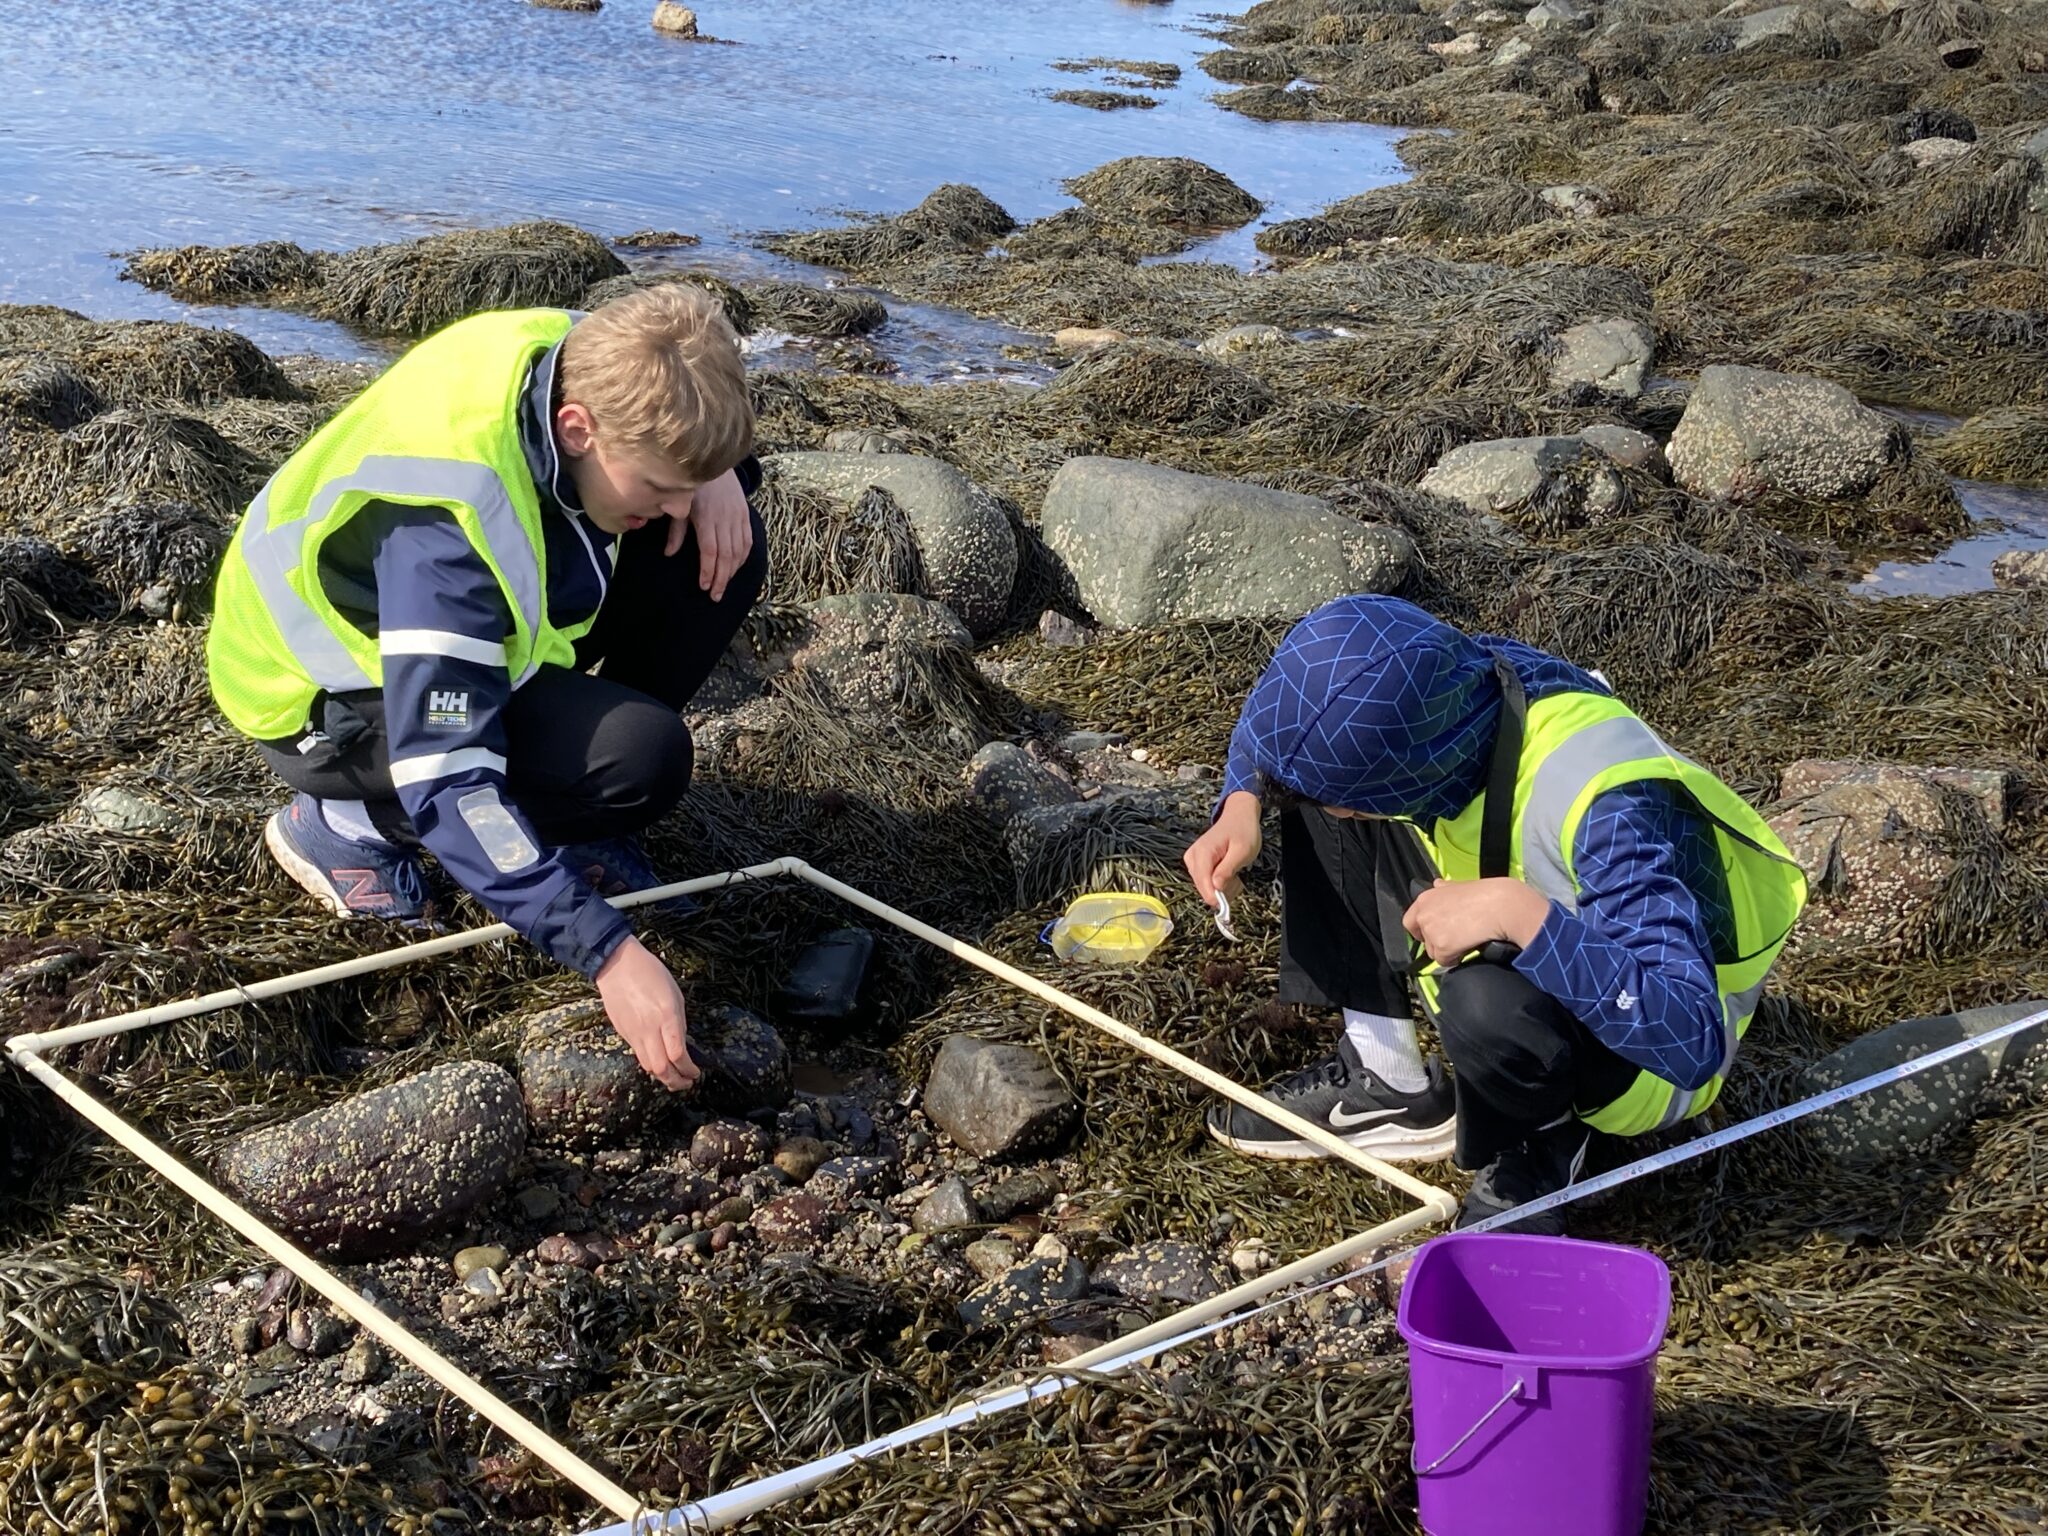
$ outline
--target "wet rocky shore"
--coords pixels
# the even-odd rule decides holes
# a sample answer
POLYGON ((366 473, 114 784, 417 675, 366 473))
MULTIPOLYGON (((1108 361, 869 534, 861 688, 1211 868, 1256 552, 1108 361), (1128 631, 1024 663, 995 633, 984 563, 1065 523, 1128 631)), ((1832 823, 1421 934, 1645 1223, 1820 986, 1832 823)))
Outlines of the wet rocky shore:
MULTIPOLYGON (((709 287, 741 332, 803 335, 821 367, 755 371, 772 589, 691 714, 700 778, 649 851, 679 879, 794 854, 1253 1084, 1321 1054, 1330 1022, 1276 1006, 1272 869, 1256 871, 1231 945, 1185 887, 1177 857, 1207 815, 1236 707, 1292 618, 1341 591, 1385 590, 1600 667, 1655 726, 1767 809, 1817 893, 1717 1116, 1736 1119, 1956 1037, 1960 1011, 2048 995, 2048 570, 2019 539, 1987 590, 1874 600, 1850 588, 1877 560, 1928 556, 1972 529, 1952 481, 2048 482, 2048 6, 1947 0, 1718 6, 1662 0, 1269 0, 1226 28, 1202 67, 1241 113, 1405 126, 1409 180, 1264 225, 1260 192, 1190 160, 1127 157, 1074 180, 1072 208, 1024 224, 972 186, 845 226, 762 237, 816 278, 730 281, 661 230, 626 240, 547 221, 329 253, 286 243, 128 252, 129 276, 191 302, 288 307, 396 344, 499 304, 587 305, 649 281, 709 287), (954 306, 1031 334, 1019 358, 1050 381, 913 385, 890 371, 890 306, 905 302, 954 306), (1178 926, 1146 967, 1060 967, 1037 935, 1075 893, 1109 886, 1159 894, 1178 926), (1221 231, 1252 227, 1260 269, 1184 259, 1221 231)), ((707 1086, 683 1102, 650 1091, 573 983, 525 948, 501 945, 57 1053, 69 1075, 323 1254, 361 1291, 655 1504, 717 1490, 882 1432, 1014 1372, 1056 1362, 1404 1208, 1352 1173, 1240 1161, 1201 1134, 1202 1093, 1061 1014, 808 886, 738 885, 642 927, 685 975, 707 1086)), ((400 942, 314 914, 258 845, 277 790, 207 703, 202 648, 210 579, 247 496, 374 368, 267 354, 231 331, 0 308, 0 1006, 11 1032, 85 1019, 400 942)), ((2027 1532, 2048 1523, 2043 1056, 2030 1042, 1814 1133, 1777 1133, 1589 1204, 1581 1233, 1654 1246, 1675 1274, 1651 1500, 1653 1530, 2027 1532)), ((25 1532, 557 1532, 595 1523, 582 1501, 16 1076, 0 1079, 0 1527, 25 1532)), ((1364 1279, 1229 1330, 1160 1364, 846 1476, 756 1522, 763 1531, 1412 1530, 1405 1371, 1384 1295, 1364 1279)), ((446 921, 489 918, 442 889, 446 921)))

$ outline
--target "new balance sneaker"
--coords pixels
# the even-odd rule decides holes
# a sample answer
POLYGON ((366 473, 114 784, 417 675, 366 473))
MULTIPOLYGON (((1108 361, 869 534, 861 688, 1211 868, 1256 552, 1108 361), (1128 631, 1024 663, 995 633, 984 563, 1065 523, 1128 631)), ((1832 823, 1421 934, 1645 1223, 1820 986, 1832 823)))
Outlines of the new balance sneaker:
MULTIPOLYGON (((1429 1161, 1449 1156, 1455 1144, 1454 1092, 1435 1058, 1429 1061, 1427 1086, 1414 1093, 1399 1092, 1363 1066, 1347 1039, 1341 1039, 1334 1054, 1297 1072, 1266 1091, 1265 1099, 1327 1128, 1358 1149, 1386 1161, 1429 1161)), ((1289 1160, 1325 1158, 1330 1152, 1234 1103, 1211 1106, 1205 1121, 1210 1134, 1225 1145, 1251 1156, 1289 1160)))
POLYGON ((426 908, 427 892, 423 867, 415 853, 390 843, 361 840, 338 833, 326 823, 317 800, 301 792, 267 821, 263 840, 271 854, 296 883, 341 917, 371 916, 404 922, 420 921, 426 908))
MULTIPOLYGON (((1591 1139, 1590 1128, 1573 1118, 1532 1133, 1526 1140, 1502 1152, 1476 1174, 1455 1226, 1464 1228, 1570 1186, 1582 1171, 1591 1139)), ((1560 1207, 1492 1230, 1562 1237, 1567 1231, 1566 1208, 1560 1207)))
MULTIPOLYGON (((560 851, 570 868, 578 872, 598 894, 607 897, 626 895, 665 883, 646 856, 637 839, 624 837, 564 845, 560 851)), ((698 911, 700 906, 688 896, 675 896, 654 904, 654 910, 683 916, 698 911)))

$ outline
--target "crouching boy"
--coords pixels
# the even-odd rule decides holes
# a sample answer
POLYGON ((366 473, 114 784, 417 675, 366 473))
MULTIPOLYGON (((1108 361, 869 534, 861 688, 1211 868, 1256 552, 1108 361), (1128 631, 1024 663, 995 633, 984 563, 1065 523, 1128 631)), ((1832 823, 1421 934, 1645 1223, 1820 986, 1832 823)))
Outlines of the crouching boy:
MULTIPOLYGON (((1668 747, 1593 674, 1510 639, 1468 636, 1398 599, 1353 596, 1318 609, 1292 629, 1246 701, 1231 740, 1224 794, 1211 828, 1186 851, 1187 870, 1209 904, 1261 850, 1261 809, 1277 801, 1281 810, 1281 1000, 1341 1010, 1345 1028, 1332 1055, 1276 1085, 1265 1096, 1386 1160, 1455 1159, 1477 1173, 1459 1218, 1463 1226, 1564 1188, 1577 1177, 1592 1131, 1636 1136, 1699 1114, 1714 1102, 1807 892, 1800 869, 1754 810, 1710 773, 1668 747), (1419 1052, 1410 987, 1434 1024, 1452 1073, 1419 1052)), ((1239 1152, 1277 1159, 1326 1155, 1249 1110, 1222 1104, 1209 1112, 1210 1133, 1239 1152)), ((1523 1224, 1526 1231, 1563 1232, 1557 1209, 1523 1224)))
POLYGON ((296 794, 265 826, 265 846, 293 879, 338 914, 418 921, 427 901, 422 849, 487 908, 559 962, 593 980, 612 1024, 646 1070, 674 1090, 692 1083, 684 1000, 673 976, 602 897, 655 883, 633 836, 675 806, 690 781, 693 745, 678 713, 704 681, 762 588, 766 537, 746 498, 760 476, 751 454, 753 420, 736 336, 708 295, 672 284, 636 292, 586 316, 552 308, 494 312, 463 319, 417 345, 292 454, 248 507, 219 574, 207 664, 215 702, 296 794))

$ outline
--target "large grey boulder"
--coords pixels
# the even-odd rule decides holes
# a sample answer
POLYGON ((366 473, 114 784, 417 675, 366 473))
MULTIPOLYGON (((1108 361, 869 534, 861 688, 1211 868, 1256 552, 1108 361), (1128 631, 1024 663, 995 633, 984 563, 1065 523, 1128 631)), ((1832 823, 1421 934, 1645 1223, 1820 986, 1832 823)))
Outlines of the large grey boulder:
POLYGON ((156 800, 136 793, 117 784, 104 784, 86 793, 81 799, 79 808, 86 822, 98 830, 112 833, 144 836, 156 834, 174 835, 190 829, 192 818, 177 813, 156 800))
POLYGON ((1670 443, 1667 454, 1678 483, 1699 495, 1740 501, 1774 493, 1828 499, 1852 496, 1865 490, 1904 452, 1901 432, 1889 419, 1861 404, 1849 390, 1826 380, 1747 367, 1717 366, 1703 370, 1670 443))
POLYGON ((1781 772, 1778 790, 1779 801, 1794 801, 1840 785, 1881 786, 1903 782, 1934 784, 1957 792, 1971 799, 1994 829, 2002 829, 2006 822, 2008 777, 2002 770, 1938 766, 1910 766, 1861 760, 1812 758, 1795 761, 1781 772))
POLYGON ((1184 788, 1107 787, 1093 799, 1046 805, 1016 813, 1004 826, 1005 845, 1015 874, 1019 901, 1028 904, 1071 894, 1094 883, 1101 872, 1119 866, 1156 864, 1171 868, 1204 823, 1184 788))
MULTIPOLYGON (((885 716, 929 701, 935 678, 973 670, 973 637, 957 616, 937 602, 905 594, 860 592, 832 596, 779 612, 766 636, 737 635, 692 704, 703 711, 728 711, 785 687, 798 685, 847 715, 885 716)), ((715 718, 698 720, 701 748, 719 740, 715 718)))
POLYGON ((1899 151, 1912 161, 1917 169, 1925 170, 1941 165, 1970 153, 1975 148, 1972 143, 1945 137, 1931 137, 1911 141, 1899 147, 1899 151))
POLYGON ((1243 354, 1287 344, 1291 339, 1286 332, 1271 324, 1255 323, 1237 325, 1211 335, 1197 344, 1197 351, 1226 363, 1243 354))
POLYGON ((496 1064, 453 1062, 233 1141, 219 1156, 216 1172, 223 1188, 305 1247, 349 1261, 389 1255, 456 1226, 468 1213, 503 1188, 526 1147, 527 1125, 517 1081, 496 1064))
POLYGON ((1568 218, 1586 220, 1606 217, 1613 212, 1613 198, 1604 188, 1590 184, 1560 184, 1542 188, 1538 195, 1543 203, 1557 213, 1568 218))
POLYGON ((1992 836, 2002 816, 2003 794, 1963 771, 1880 764, 1815 764, 1788 769, 1782 800, 1769 816, 1769 823, 1807 874, 1812 899, 1793 935, 1794 947, 1808 954, 1839 954, 1893 947, 1919 923, 1960 865, 1958 842, 1992 836), (1958 838, 1958 819, 1982 822, 1978 835, 1958 838))
POLYGON ((1654 355, 1654 338, 1650 328, 1640 322, 1622 318, 1603 318, 1572 327, 1559 335, 1560 351, 1552 367, 1551 384, 1555 391, 1584 385, 1608 394, 1632 399, 1640 396, 1654 355))
POLYGON ((672 0, 658 0, 652 19, 652 25, 655 30, 671 37, 693 40, 699 38, 698 19, 693 10, 672 0))
POLYGON ((978 639, 991 633, 1005 619, 1018 568, 1016 539, 1002 506, 950 465, 916 454, 861 452, 791 452, 771 456, 766 462, 789 482, 850 503, 872 486, 886 491, 900 507, 916 540, 930 597, 952 610, 978 639))
POLYGON ((1630 468, 1653 469, 1662 463, 1663 449, 1655 438, 1636 429, 1612 423, 1602 423, 1582 429, 1577 435, 1582 442, 1603 454, 1613 462, 1630 468))
POLYGON ((1527 12, 1524 19, 1529 27, 1537 31, 1579 30, 1593 26, 1595 18, 1592 13, 1569 0, 1542 0, 1527 12))
POLYGON ((1577 437, 1541 437, 1494 440, 1463 445, 1446 454, 1419 483, 1420 490, 1460 503, 1475 513, 1496 514, 1541 504, 1552 510, 1599 514, 1613 510, 1621 503, 1621 484, 1604 455, 1577 437))
POLYGON ((1077 1110, 1076 1101, 1042 1054, 1027 1047, 984 1041, 968 1035, 952 1035, 943 1042, 923 1092, 924 1114, 960 1146, 978 1157, 1001 1157, 1045 1148, 1069 1130, 1077 1110))
POLYGON ((828 700, 852 712, 885 712, 920 692, 919 669, 971 654, 972 638, 964 624, 948 609, 933 601, 902 594, 854 593, 825 598, 804 606, 804 627, 785 644, 771 649, 760 660, 769 676, 786 671, 811 683, 828 700))
POLYGON ((1796 35, 1807 12, 1806 7, 1794 3, 1771 7, 1742 18, 1735 31, 1734 44, 1736 51, 1745 51, 1773 40, 1796 35))
POLYGON ((1182 620, 1300 617, 1328 600, 1355 592, 1392 592, 1406 578, 1414 546, 1403 532, 1347 519, 1316 498, 1119 459, 1084 457, 1069 460, 1053 479, 1042 510, 1041 531, 1048 546, 1067 564, 1082 600, 1100 624, 1117 628, 1145 627, 1182 620))
MULTIPOLYGON (((2010 1081, 2032 1091, 2048 1080, 2048 1024, 2019 1032, 1938 1066, 1816 1113, 1801 1122, 1802 1134, 1824 1157, 1853 1164, 1874 1162, 1912 1151, 1943 1134, 1963 1127, 1978 1113, 1993 1082, 2010 1081)), ((2048 1010, 2048 1002, 2037 999, 1903 1021, 1854 1040, 1810 1067, 1800 1076, 1804 1095, 1823 1093, 2048 1010)))

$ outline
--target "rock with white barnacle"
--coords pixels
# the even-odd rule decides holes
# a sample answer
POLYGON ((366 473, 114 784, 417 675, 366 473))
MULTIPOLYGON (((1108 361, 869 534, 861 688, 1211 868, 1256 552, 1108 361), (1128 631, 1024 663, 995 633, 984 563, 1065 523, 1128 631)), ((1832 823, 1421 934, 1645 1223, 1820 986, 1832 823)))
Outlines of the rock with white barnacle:
POLYGON ((403 1251, 449 1228, 505 1186, 526 1145, 527 1125, 517 1081, 497 1065, 471 1061, 444 1065, 236 1140, 220 1154, 216 1171, 223 1188, 306 1248, 350 1261, 403 1251))
MULTIPOLYGON (((1868 1165, 1913 1152, 1969 1123, 1985 1106, 1993 1083, 2009 1083, 2023 1093, 2037 1093, 2048 1084, 2048 1022, 1985 1044, 1982 1048, 1818 1112, 1801 1122, 1801 1133, 1809 1145, 1833 1162, 1868 1165)), ((1817 1095, 2048 1011, 2048 1003, 2036 999, 1902 1021, 1857 1038, 1809 1067, 1800 1076, 1801 1091, 1817 1095)))

